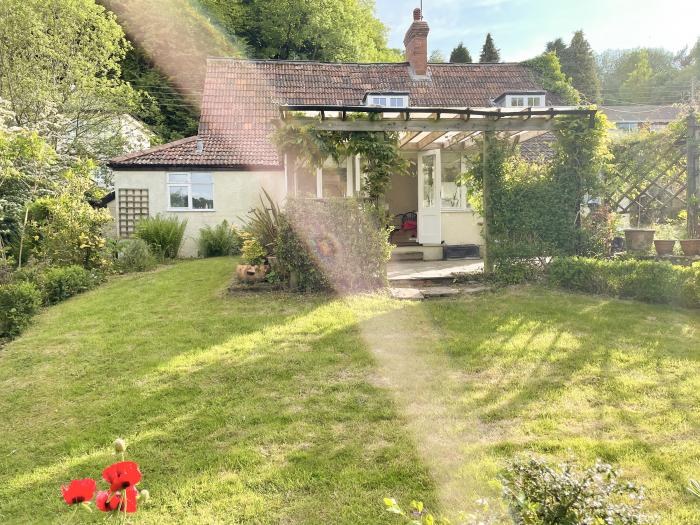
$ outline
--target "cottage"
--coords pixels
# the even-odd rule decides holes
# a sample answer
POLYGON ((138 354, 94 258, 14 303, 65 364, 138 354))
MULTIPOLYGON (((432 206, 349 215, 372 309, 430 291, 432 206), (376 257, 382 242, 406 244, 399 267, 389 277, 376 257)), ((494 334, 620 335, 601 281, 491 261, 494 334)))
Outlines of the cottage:
MULTIPOLYGON (((289 162, 269 140, 282 111, 318 108, 318 117, 324 116, 324 107, 339 116, 362 107, 388 117, 424 110, 425 117, 440 120, 440 111, 457 113, 463 122, 471 116, 469 108, 481 109, 482 123, 499 117, 500 110, 522 112, 521 123, 533 114, 533 108, 542 114, 557 101, 541 87, 532 72, 521 64, 430 64, 427 55, 428 25, 417 8, 404 40, 407 61, 403 63, 334 63, 216 58, 208 59, 198 135, 110 160, 114 174, 118 231, 120 236, 130 236, 138 219, 159 213, 172 214, 189 220, 181 256, 197 256, 197 235, 202 226, 216 224, 225 219, 236 222, 255 206, 263 188, 281 203, 289 195, 317 198, 348 197, 362 193, 362 158, 345 159, 337 165, 328 161, 321 169, 291 171, 289 162)), ((482 245, 481 220, 470 207, 458 177, 464 170, 464 150, 472 146, 478 131, 447 126, 444 130, 425 127, 402 132, 401 151, 411 163, 414 177, 394 176, 385 204, 400 226, 406 226, 394 240, 405 250, 417 251, 426 259, 441 259, 444 245, 482 245)), ((545 130, 521 128, 522 139, 541 135, 545 130)))

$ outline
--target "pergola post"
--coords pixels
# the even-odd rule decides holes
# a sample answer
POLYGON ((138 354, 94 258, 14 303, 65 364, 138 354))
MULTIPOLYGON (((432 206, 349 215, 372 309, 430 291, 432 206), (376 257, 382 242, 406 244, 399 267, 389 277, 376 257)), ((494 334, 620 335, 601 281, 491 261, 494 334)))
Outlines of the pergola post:
POLYGON ((698 222, 698 213, 700 198, 700 180, 698 153, 698 141, 700 138, 700 130, 695 113, 692 111, 688 118, 687 153, 687 221, 688 235, 690 239, 696 239, 700 233, 698 222))
POLYGON ((494 269, 494 261, 491 252, 491 248, 492 242, 490 234, 490 226, 489 222, 492 215, 491 188, 490 172, 488 168, 488 159, 491 140, 494 132, 490 131, 483 132, 482 157, 482 177, 483 219, 483 236, 485 244, 483 257, 484 263, 484 273, 488 275, 493 273, 494 269))

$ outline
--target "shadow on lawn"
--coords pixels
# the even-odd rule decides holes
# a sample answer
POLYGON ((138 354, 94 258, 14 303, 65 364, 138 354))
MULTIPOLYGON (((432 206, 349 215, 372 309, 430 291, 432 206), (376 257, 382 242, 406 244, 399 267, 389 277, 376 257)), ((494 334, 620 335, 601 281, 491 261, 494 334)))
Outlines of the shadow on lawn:
MULTIPOLYGON (((118 435, 128 438, 131 458, 139 462, 144 472, 144 484, 154 496, 154 503, 139 518, 148 523, 169 516, 175 521, 212 522, 236 512, 236 520, 354 523, 382 518, 381 498, 389 493, 399 495, 430 494, 432 483, 403 433, 392 403, 365 379, 373 363, 359 339, 353 313, 338 306, 338 300, 313 296, 277 296, 260 312, 259 298, 249 294, 234 299, 206 293, 206 301, 220 301, 221 312, 203 319, 192 315, 205 301, 178 299, 178 291, 165 287, 150 304, 142 304, 137 315, 125 313, 123 304, 95 304, 91 318, 67 320, 67 330, 50 341, 52 348, 74 344, 67 353, 51 354, 43 367, 47 373, 37 381, 28 369, 24 378, 38 389, 31 394, 30 423, 13 430, 14 444, 22 453, 2 458, 4 512, 42 508, 42 514, 60 516, 64 507, 57 496, 60 483, 72 477, 96 476, 113 458, 104 448, 118 435), (163 319, 140 319, 145 312, 158 313, 156 301, 167 302, 170 321, 183 319, 196 337, 175 330, 164 339, 163 346, 150 344, 147 351, 137 353, 145 335, 166 329, 163 319), (93 316, 104 316, 108 331, 132 318, 129 330, 102 348, 92 348, 93 339, 67 335, 85 333, 94 322, 93 316), (91 364, 74 386, 69 372, 77 360, 91 364), (71 393, 80 390, 80 406, 71 403, 71 393), (64 412, 42 420, 52 410, 64 412)), ((137 292, 127 290, 125 302, 137 292)))
POLYGON ((690 501, 684 490, 689 474, 689 465, 700 460, 700 450, 696 446, 700 417, 695 409, 700 399, 695 378, 700 367, 698 336, 688 337, 687 326, 699 326, 698 312, 549 292, 528 289, 524 292, 505 291, 487 304, 485 299, 428 305, 435 326, 446 335, 442 347, 454 367, 467 372, 462 388, 455 395, 461 412, 474 415, 494 431, 491 442, 481 444, 482 452, 509 459, 517 451, 528 450, 562 459, 573 450, 584 462, 599 458, 627 466, 644 481, 655 477, 656 505, 670 511, 678 500, 690 501))

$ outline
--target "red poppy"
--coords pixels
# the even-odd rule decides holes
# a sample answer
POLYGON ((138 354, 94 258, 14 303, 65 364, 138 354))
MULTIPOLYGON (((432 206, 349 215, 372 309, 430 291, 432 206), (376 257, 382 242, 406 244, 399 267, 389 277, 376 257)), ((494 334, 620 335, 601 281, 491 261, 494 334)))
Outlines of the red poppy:
POLYGON ((126 461, 113 464, 105 469, 102 474, 105 481, 109 483, 111 492, 115 492, 132 487, 138 483, 141 479, 141 473, 138 466, 135 462, 126 461))
POLYGON ((119 493, 111 493, 108 491, 99 491, 96 498, 96 507, 103 512, 117 511, 131 513, 136 512, 138 491, 134 487, 130 487, 119 493), (126 508, 124 509, 122 505, 123 497, 126 499, 126 508))
POLYGON ((74 480, 71 481, 68 487, 62 485, 61 488, 62 494, 64 499, 68 505, 79 504, 86 501, 90 501, 93 497, 96 487, 96 483, 93 479, 85 478, 86 479, 74 480))

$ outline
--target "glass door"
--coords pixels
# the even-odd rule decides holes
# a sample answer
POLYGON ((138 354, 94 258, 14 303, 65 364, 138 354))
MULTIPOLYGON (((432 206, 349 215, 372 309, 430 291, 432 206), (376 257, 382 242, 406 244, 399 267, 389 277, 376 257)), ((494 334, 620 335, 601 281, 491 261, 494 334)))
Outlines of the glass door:
POLYGON ((441 177, 440 150, 430 150, 418 154, 418 242, 427 245, 441 245, 441 199, 440 195, 441 177))

